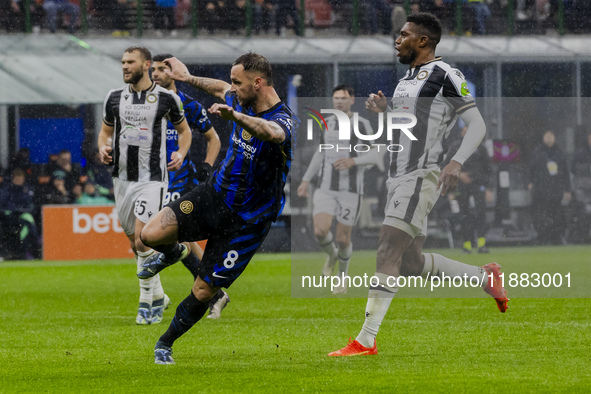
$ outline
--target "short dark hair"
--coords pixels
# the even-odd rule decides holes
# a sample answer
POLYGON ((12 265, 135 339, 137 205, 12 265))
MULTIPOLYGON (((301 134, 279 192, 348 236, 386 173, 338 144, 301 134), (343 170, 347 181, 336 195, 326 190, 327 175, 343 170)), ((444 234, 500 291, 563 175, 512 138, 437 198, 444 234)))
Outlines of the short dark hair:
POLYGON ((350 86, 345 84, 340 84, 336 86, 332 91, 333 94, 338 91, 344 91, 348 92, 349 96, 354 97, 354 91, 353 87, 350 86))
POLYGON ((25 177, 26 174, 24 170, 20 168, 15 168, 12 173, 12 176, 13 178, 19 176, 25 177))
POLYGON ((241 56, 233 62, 233 66, 239 65, 243 66, 245 71, 254 71, 260 73, 267 82, 267 86, 273 86, 273 73, 272 68, 270 64, 267 59, 263 56, 252 52, 249 52, 241 56))
POLYGON ((152 57, 152 61, 155 62, 162 62, 167 59, 173 57, 173 55, 169 54, 157 54, 152 57))
POLYGON ((415 24, 420 27, 421 31, 420 33, 428 37, 432 47, 434 48, 440 41, 442 33, 442 25, 438 18, 434 15, 430 13, 423 12, 408 16, 406 22, 415 24))
POLYGON ((131 53, 135 51, 138 51, 141 55, 143 57, 144 61, 152 61, 152 56, 150 50, 145 47, 141 46, 132 46, 125 49, 124 53, 131 53))

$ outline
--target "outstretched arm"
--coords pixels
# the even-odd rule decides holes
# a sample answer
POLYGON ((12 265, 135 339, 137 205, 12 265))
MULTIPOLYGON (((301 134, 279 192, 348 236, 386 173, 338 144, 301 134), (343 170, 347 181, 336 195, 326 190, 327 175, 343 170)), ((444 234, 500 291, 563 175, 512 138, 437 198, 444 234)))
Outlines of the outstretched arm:
POLYGON ((231 106, 215 103, 209 110, 210 113, 216 114, 227 120, 230 120, 235 122, 248 132, 260 140, 273 142, 278 144, 283 142, 286 137, 284 130, 275 122, 265 120, 261 118, 249 116, 235 111, 231 106))
POLYGON ((224 81, 210 78, 192 76, 189 72, 187 67, 180 61, 174 57, 165 60, 165 63, 170 66, 171 70, 165 69, 165 73, 175 80, 185 82, 223 101, 226 93, 230 89, 231 85, 224 81))

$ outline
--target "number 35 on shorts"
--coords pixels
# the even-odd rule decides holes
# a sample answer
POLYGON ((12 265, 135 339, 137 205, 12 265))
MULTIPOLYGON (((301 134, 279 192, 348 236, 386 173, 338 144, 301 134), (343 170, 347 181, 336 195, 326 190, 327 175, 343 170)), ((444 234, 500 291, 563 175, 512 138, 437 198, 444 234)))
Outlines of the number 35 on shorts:
POLYGON ((135 201, 135 204, 134 213, 136 217, 140 217, 145 214, 146 210, 147 201, 145 200, 139 199, 135 201))

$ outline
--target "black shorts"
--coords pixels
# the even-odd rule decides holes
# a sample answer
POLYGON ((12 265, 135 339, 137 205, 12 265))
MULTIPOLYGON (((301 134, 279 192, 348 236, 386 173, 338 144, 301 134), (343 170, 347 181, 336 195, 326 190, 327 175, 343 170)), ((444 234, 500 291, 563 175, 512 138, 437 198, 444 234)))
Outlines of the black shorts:
POLYGON ((200 184, 188 193, 167 205, 175 213, 178 224, 178 242, 208 240, 202 260, 199 266, 199 276, 206 282, 214 286, 229 287, 244 270, 266 237, 271 226, 271 221, 264 221, 254 224, 248 223, 226 205, 222 197, 214 188, 210 182, 200 184))

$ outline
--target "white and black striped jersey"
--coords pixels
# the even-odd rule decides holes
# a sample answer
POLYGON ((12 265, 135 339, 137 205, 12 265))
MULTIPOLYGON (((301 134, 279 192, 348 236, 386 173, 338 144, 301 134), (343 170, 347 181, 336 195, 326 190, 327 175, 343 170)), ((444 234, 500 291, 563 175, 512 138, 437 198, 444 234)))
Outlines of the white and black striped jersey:
MULTIPOLYGON (((326 124, 329 128, 321 134, 321 144, 331 144, 336 148, 322 151, 323 156, 319 173, 319 188, 324 190, 341 191, 363 194, 363 183, 365 166, 354 166, 344 170, 336 170, 333 166, 336 161, 343 158, 355 158, 361 155, 375 155, 374 151, 366 152, 358 152, 353 148, 358 144, 367 144, 367 141, 360 141, 353 132, 351 134, 351 138, 346 146, 342 140, 339 140, 339 131, 337 117, 333 115, 326 118, 326 124)), ((366 135, 372 135, 374 132, 369 121, 358 115, 358 122, 359 132, 366 135)), ((353 124, 354 117, 350 117, 352 131, 353 124)))
POLYGON ((404 78, 399 81, 391 102, 391 111, 415 114, 418 123, 410 130, 417 140, 413 141, 405 134, 399 130, 394 130, 392 137, 392 144, 400 144, 404 149, 400 152, 392 152, 389 173, 390 177, 397 177, 414 171, 418 169, 440 169, 440 165, 447 150, 446 140, 459 115, 468 109, 475 107, 475 102, 469 91, 465 78, 461 72, 444 62, 438 58, 408 70, 404 78))
POLYGON ((121 88, 112 90, 108 93, 104 103, 103 112, 103 120, 105 124, 115 127, 112 145, 112 154, 114 167, 112 176, 123 180, 145 182, 151 181, 168 182, 166 147, 166 139, 167 121, 171 121, 175 125, 180 124, 185 118, 181 100, 175 93, 152 83, 149 89, 136 93, 129 84, 121 88))

